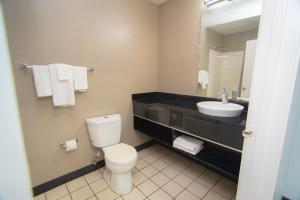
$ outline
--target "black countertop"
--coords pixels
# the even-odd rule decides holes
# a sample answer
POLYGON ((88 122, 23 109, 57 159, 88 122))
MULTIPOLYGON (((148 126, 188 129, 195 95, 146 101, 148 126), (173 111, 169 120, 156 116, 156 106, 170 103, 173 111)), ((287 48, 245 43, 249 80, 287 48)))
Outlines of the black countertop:
POLYGON ((156 92, 152 92, 148 93, 132 94, 133 106, 133 115, 144 118, 170 127, 186 133, 190 133, 196 137, 199 137, 215 143, 223 145, 237 151, 241 152, 243 143, 242 132, 245 128, 248 106, 248 102, 242 101, 230 101, 244 106, 244 111, 240 117, 217 117, 203 114, 199 112, 196 103, 203 101, 219 101, 219 99, 213 98, 193 96, 156 92))
MULTIPOLYGON (((199 112, 196 103, 203 101, 220 101, 220 99, 213 98, 207 97, 194 96, 175 94, 159 92, 151 92, 147 93, 141 93, 132 95, 134 114, 140 115, 142 117, 146 117, 147 113, 143 110, 146 109, 151 112, 151 110, 157 111, 161 113, 170 111, 171 112, 175 112, 180 113, 183 115, 187 115, 198 118, 203 119, 212 120, 218 122, 222 122, 231 124, 243 127, 245 127, 248 107, 248 102, 244 101, 228 101, 230 102, 242 105, 245 108, 243 112, 240 117, 217 117, 203 114, 199 112), (139 111, 138 107, 141 107, 145 109, 140 110, 139 111)), ((152 119, 155 121, 161 119, 152 119)), ((166 123, 166 121, 163 122, 166 123)))

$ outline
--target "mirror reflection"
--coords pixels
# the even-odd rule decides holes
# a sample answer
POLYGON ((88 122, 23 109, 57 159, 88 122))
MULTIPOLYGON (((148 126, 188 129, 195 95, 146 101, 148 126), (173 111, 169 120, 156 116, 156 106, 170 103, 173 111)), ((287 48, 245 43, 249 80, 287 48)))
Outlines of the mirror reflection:
POLYGON ((208 11, 209 15, 203 16, 201 32, 199 69, 198 74, 198 94, 201 96, 216 97, 220 97, 220 93, 225 89, 229 98, 247 100, 250 98, 252 75, 255 57, 256 47, 258 32, 260 16, 247 16, 247 17, 223 22, 220 13, 217 13, 219 21, 211 20, 214 12, 208 11))

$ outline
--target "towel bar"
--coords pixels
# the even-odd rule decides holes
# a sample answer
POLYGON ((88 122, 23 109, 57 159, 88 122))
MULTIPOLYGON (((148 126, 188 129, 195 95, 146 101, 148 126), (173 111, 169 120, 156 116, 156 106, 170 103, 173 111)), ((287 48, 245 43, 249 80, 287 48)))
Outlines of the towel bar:
MULTIPOLYGON (((20 67, 23 69, 30 69, 33 67, 30 65, 24 64, 20 64, 20 67)), ((93 72, 95 69, 96 68, 88 68, 87 71, 93 72)))

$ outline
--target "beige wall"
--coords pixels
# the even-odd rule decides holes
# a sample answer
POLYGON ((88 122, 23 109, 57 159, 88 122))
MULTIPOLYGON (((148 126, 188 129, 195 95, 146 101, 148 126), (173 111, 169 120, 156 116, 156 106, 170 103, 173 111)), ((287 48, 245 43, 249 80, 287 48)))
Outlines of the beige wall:
MULTIPOLYGON (((214 49, 215 47, 222 46, 223 37, 224 36, 220 34, 213 31, 211 31, 203 27, 201 28, 200 39, 200 45, 199 49, 200 53, 199 57, 198 68, 197 70, 207 70, 208 72, 209 65, 209 61, 210 49, 214 49)), ((200 96, 206 96, 207 94, 207 87, 206 89, 202 89, 201 85, 196 82, 195 85, 198 86, 198 90, 197 94, 200 96)))
POLYGON ((197 72, 198 52, 200 33, 200 18, 202 9, 202 4, 200 0, 170 0, 160 6, 159 11, 159 87, 161 91, 195 95, 197 92, 197 72))
POLYGON ((249 40, 257 39, 258 35, 258 29, 253 30, 229 35, 227 35, 223 36, 222 47, 226 47, 230 49, 223 49, 225 50, 223 51, 233 51, 231 49, 238 50, 245 50, 246 46, 246 42, 249 40))
POLYGON ((158 7, 146 0, 29 0, 9 0, 3 2, 11 52, 18 97, 26 145, 26 149, 29 160, 32 180, 34 186, 90 164, 94 157, 95 151, 90 142, 84 120, 88 117, 113 113, 122 113, 122 141, 135 146, 146 141, 148 139, 133 130, 131 98, 132 93, 152 91, 158 90, 158 7), (94 67, 96 70, 88 75, 89 81, 89 88, 88 92, 76 95, 76 106, 65 108, 53 108, 51 98, 37 98, 35 94, 31 72, 19 69, 18 65, 23 62, 30 64, 47 64, 57 62, 94 67), (79 138, 79 148, 75 151, 66 153, 60 148, 59 143, 72 138, 79 138))
POLYGON ((200 46, 200 56, 199 69, 201 69, 208 70, 210 50, 220 46, 222 46, 223 39, 223 35, 220 34, 216 32, 204 28, 201 29, 201 34, 200 39, 201 37, 200 46))

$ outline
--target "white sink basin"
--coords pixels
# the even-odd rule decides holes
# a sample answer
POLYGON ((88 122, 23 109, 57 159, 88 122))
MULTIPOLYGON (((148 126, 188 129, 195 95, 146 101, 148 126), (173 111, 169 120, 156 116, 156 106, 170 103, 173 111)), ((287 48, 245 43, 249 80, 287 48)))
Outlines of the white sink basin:
POLYGON ((244 109, 244 107, 238 104, 231 103, 223 104, 222 102, 214 101, 204 101, 202 102, 198 102, 197 105, 199 112, 204 114, 213 116, 222 117, 236 117, 240 116, 240 115, 244 109))

